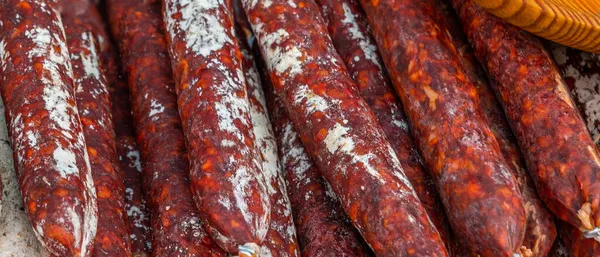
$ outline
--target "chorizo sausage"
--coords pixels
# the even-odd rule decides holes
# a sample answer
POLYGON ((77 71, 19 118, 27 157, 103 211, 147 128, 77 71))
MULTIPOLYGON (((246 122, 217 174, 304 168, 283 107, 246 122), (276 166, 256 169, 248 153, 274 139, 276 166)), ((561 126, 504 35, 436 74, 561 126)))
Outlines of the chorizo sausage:
POLYGON ((131 256, 131 243, 125 220, 124 199, 125 192, 123 181, 117 160, 114 129, 111 113, 111 104, 105 75, 100 67, 99 48, 96 28, 87 20, 90 16, 89 12, 82 11, 94 6, 86 0, 79 1, 68 1, 71 7, 80 6, 80 10, 76 12, 66 12, 64 8, 61 16, 64 24, 73 73, 76 101, 88 151, 92 173, 97 194, 98 216, 98 226, 92 256, 131 256))
POLYGON ((549 48, 568 88, 582 116, 587 128, 597 145, 600 139, 600 64, 593 59, 593 54, 556 44, 550 44, 549 48))
POLYGON ((96 27, 98 42, 100 46, 100 51, 99 55, 102 68, 106 77, 112 105, 111 115, 112 114, 116 139, 116 148, 119 164, 125 187, 125 209, 127 217, 127 224, 131 241, 131 251, 134 256, 148 256, 151 252, 151 230, 150 217, 145 198, 143 194, 142 170, 139 151, 135 138, 130 106, 128 84, 124 81, 120 71, 121 67, 118 62, 118 57, 104 22, 96 7, 91 4, 86 14, 89 18, 89 22, 96 27))
POLYGON ((282 101, 308 153, 340 199, 346 213, 375 253, 380 256, 395 256, 409 252, 414 256, 448 256, 440 236, 406 177, 398 159, 367 103, 354 93, 353 81, 332 44, 316 4, 310 1, 284 0, 263 1, 243 0, 243 5, 266 62, 277 95, 282 101))
POLYGON ((438 7, 430 1, 401 1, 393 0, 377 1, 361 0, 396 91, 399 95, 410 122, 414 138, 427 167, 438 187, 445 209, 454 232, 470 247, 471 252, 483 256, 511 256, 521 251, 525 228, 525 213, 522 196, 517 187, 516 182, 480 107, 476 89, 465 73, 461 57, 453 43, 450 35, 446 33, 447 25, 436 18, 434 9, 438 7))
POLYGON ((163 14, 172 66, 176 84, 179 111, 190 156, 190 178, 195 200, 207 230, 215 242, 230 253, 237 253, 240 247, 257 248, 264 239, 268 229, 271 208, 264 179, 261 175, 260 157, 256 150, 245 81, 241 65, 241 56, 235 36, 231 1, 217 0, 196 1, 178 0, 164 0, 163 14))
MULTIPOLYGON (((0 173, 2 177, 3 188, 1 193, 4 195, 3 202, 3 210, 0 216, 0 251, 4 256, 13 257, 21 256, 42 257, 51 256, 38 241, 23 209, 23 202, 19 191, 17 175, 13 163, 9 137, 8 137, 6 121, 4 115, 0 115, 0 173)), ((4 104, 0 100, 0 113, 4 113, 4 104)))
POLYGON ((255 60, 250 47, 247 42, 246 30, 242 29, 241 25, 236 24, 235 32, 242 56, 242 64, 243 72, 246 82, 249 102, 250 118, 252 122, 255 138, 255 146, 261 156, 262 172, 267 186, 267 190, 271 204, 271 220, 267 234, 260 248, 260 256, 278 256, 285 257, 300 256, 299 248, 296 238, 296 233, 290 204, 280 162, 278 156, 277 144, 269 116, 267 110, 265 95, 263 91, 261 80, 256 67, 255 60))
POLYGON ((600 239, 600 160, 597 147, 593 142, 577 109, 570 96, 557 68, 548 52, 537 38, 487 13, 471 1, 453 0, 454 6, 458 13, 468 37, 475 50, 475 55, 487 70, 491 78, 495 81, 492 85, 504 109, 517 138, 531 175, 540 197, 551 211, 558 217, 585 231, 586 235, 600 239))
POLYGON ((324 179, 309 156, 285 111, 283 104, 275 95, 265 67, 261 60, 256 60, 266 97, 267 105, 273 126, 274 133, 277 140, 278 154, 282 167, 293 214, 300 251, 304 257, 347 256, 365 257, 371 256, 359 233, 352 225, 343 210, 338 198, 324 179))
POLYGON ((359 93, 373 111, 387 138, 399 159, 404 171, 440 234, 444 242, 450 242, 450 232, 448 223, 432 179, 424 169, 410 133, 404 112, 400 106, 391 86, 391 83, 383 65, 374 40, 371 36, 365 16, 357 0, 318 0, 322 15, 327 24, 328 31, 335 47, 355 82, 359 93))
POLYGON ((30 223, 40 241, 51 253, 62 256, 89 256, 96 233, 97 219, 96 194, 84 137, 75 100, 71 66, 66 43, 63 25, 56 8, 58 3, 53 0, 34 0, 24 1, 9 0, 0 2, 0 75, 0 85, 8 119, 10 135, 14 152, 15 166, 19 176, 19 182, 25 208, 30 223))
MULTIPOLYGON (((598 87, 600 84, 600 65, 594 58, 593 54, 585 52, 557 44, 551 43, 549 49, 553 56, 555 61, 572 96, 594 141, 598 144, 600 119, 600 109, 598 106, 598 98, 600 94, 598 87)), ((570 225, 563 222, 559 225, 565 245, 573 257, 600 256, 600 243, 596 242, 592 239, 587 239, 583 236, 581 231, 570 225)))
POLYGON ((546 256, 551 248, 556 237, 556 228, 553 216, 540 199, 536 191, 533 182, 528 174, 526 166, 519 149, 517 141, 509 125, 501 106, 488 83, 487 76, 481 65, 477 61, 452 7, 449 2, 436 0, 432 0, 437 10, 442 10, 436 14, 439 21, 447 24, 448 33, 452 36, 452 40, 462 58, 462 62, 466 75, 474 84, 483 114, 487 119, 489 126, 499 145, 500 149, 516 180, 524 201, 527 217, 525 235, 523 243, 524 251, 531 250, 531 256, 546 256))
POLYGON ((217 247, 205 231, 197 209, 192 198, 188 173, 189 165, 181 123, 178 115, 175 89, 170 66, 161 16, 161 2, 152 3, 142 0, 127 1, 109 0, 108 5, 109 20, 114 35, 119 45, 124 72, 126 76, 131 94, 131 102, 138 143, 142 160, 142 169, 146 196, 151 214, 152 234, 152 256, 225 256, 225 252, 217 247))

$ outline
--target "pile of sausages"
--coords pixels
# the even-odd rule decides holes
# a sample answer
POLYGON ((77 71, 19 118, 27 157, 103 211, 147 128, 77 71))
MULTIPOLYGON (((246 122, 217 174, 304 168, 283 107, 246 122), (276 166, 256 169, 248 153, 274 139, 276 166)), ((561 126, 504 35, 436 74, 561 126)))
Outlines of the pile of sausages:
POLYGON ((0 256, 138 256, 224 256, 257 257, 367 256, 600 257, 600 57, 545 42, 483 11, 471 0, 111 0, 0 0, 0 87, 6 120, 0 119, 0 167, 1 171, 0 256))

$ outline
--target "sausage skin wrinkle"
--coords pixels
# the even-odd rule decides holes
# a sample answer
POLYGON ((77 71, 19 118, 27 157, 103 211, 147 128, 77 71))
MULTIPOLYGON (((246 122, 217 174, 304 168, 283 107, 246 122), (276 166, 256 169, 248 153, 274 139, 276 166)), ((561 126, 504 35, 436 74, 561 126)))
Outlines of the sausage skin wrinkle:
POLYGON ((312 1, 282 0, 269 1, 259 0, 242 0, 243 5, 264 57, 277 95, 283 103, 308 153, 340 199, 344 209, 350 219, 376 254, 380 256, 448 256, 440 236, 403 171, 398 159, 367 103, 355 93, 353 81, 330 39, 317 5, 312 1))

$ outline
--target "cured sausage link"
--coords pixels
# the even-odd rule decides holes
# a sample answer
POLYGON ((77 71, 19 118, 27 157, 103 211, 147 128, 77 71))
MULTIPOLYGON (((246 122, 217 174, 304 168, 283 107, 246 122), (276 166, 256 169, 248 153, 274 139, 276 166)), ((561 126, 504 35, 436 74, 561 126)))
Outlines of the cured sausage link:
POLYGON ((110 0, 108 4, 109 19, 113 33, 119 44, 123 67, 130 88, 134 122, 143 165, 142 169, 146 195, 151 213, 152 232, 152 256, 225 256, 225 252, 215 245, 203 228, 199 213, 193 201, 188 177, 189 165, 181 123, 177 110, 177 104, 174 84, 172 77, 161 17, 161 3, 141 0, 126 1, 110 0))
POLYGON ((592 140, 574 103, 570 96, 557 68, 548 52, 537 38, 487 13, 471 1, 461 0, 453 0, 454 7, 458 12, 468 37, 475 50, 475 54, 495 82, 492 86, 498 95, 517 138, 528 165, 530 173, 541 198, 556 216, 585 231, 587 235, 600 241, 600 160, 597 147, 592 140))
POLYGON ((164 20, 167 31, 167 38, 176 85, 179 111, 190 156, 190 179, 195 201, 205 222, 205 227, 215 242, 230 253, 238 253, 238 247, 245 245, 256 249, 264 239, 269 228, 270 204, 264 179, 261 175, 262 170, 261 159, 256 147, 248 100, 246 84, 242 71, 240 50, 235 35, 231 1, 219 0, 194 1, 180 0, 164 0, 164 20))
POLYGON ((89 7, 95 8, 88 0, 73 1, 66 1, 73 7, 77 6, 81 8, 78 12, 63 12, 61 16, 65 27, 66 36, 73 72, 73 77, 75 88, 75 96, 86 142, 95 186, 97 191, 98 217, 98 225, 94 247, 91 255, 96 257, 107 256, 131 256, 131 243, 125 219, 124 200, 125 190, 116 154, 115 138, 110 99, 105 75, 102 69, 99 55, 100 51, 97 34, 97 28, 88 20, 93 14, 89 7))
MULTIPOLYGON (((241 28, 248 25, 246 21, 245 24, 237 23, 235 29, 236 38, 240 47, 243 71, 247 86, 250 114, 256 140, 255 146, 261 155, 262 173, 265 179, 271 204, 271 219, 268 232, 260 248, 260 256, 289 257, 300 256, 300 251, 296 237, 296 232, 290 202, 287 191, 282 168, 278 154, 277 142, 267 108, 265 95, 252 51, 247 39, 254 38, 252 34, 246 35, 246 31, 252 33, 249 27, 241 28)), ((247 20, 240 9, 235 15, 236 20, 247 20)))
MULTIPOLYGON (((260 81, 266 104, 277 146, 276 153, 281 166, 280 170, 291 205, 291 209, 297 237, 297 247, 302 256, 309 257, 342 256, 371 256, 366 245, 359 234, 349 221, 340 204, 339 200, 325 181, 306 152, 302 143, 285 112, 283 104, 274 95, 273 87, 265 64, 259 51, 257 43, 241 4, 237 1, 235 7, 238 38, 243 38, 240 43, 244 57, 246 49, 254 53, 254 65, 260 81)), ((270 239, 268 233, 264 245, 270 239)), ((276 218, 272 216, 272 224, 276 218)), ((248 83, 254 80, 247 79, 248 83)))
POLYGON ((127 225, 131 242, 131 251, 133 256, 140 257, 149 256, 151 252, 151 229, 150 216, 143 188, 142 168, 138 146, 135 139, 133 121, 129 100, 130 96, 128 86, 121 74, 121 67, 118 61, 118 55, 112 43, 104 21, 97 11, 96 7, 91 6, 87 14, 95 24, 100 47, 101 67, 106 75, 112 106, 111 112, 113 119, 116 138, 116 149, 120 168, 125 188, 125 209, 127 217, 127 225))
POLYGON ((537 193, 524 161, 516 140, 500 104, 490 86, 485 72, 475 57, 472 49, 463 31, 457 16, 449 1, 433 0, 434 6, 438 6, 437 10, 442 10, 436 14, 441 22, 446 23, 448 31, 452 36, 452 40, 462 58, 462 62, 466 75, 473 83, 476 89, 483 115, 487 118, 488 124, 498 143, 501 151, 515 178, 523 198, 527 217, 525 234, 523 245, 525 251, 529 250, 532 257, 537 256, 542 257, 546 256, 553 245, 556 234, 555 218, 542 202, 537 193))
MULTIPOLYGON (((551 43, 549 48, 571 94, 594 141, 598 144, 600 119, 597 115, 600 111, 597 104, 600 93, 598 87, 600 84, 600 63, 596 62, 593 54, 553 43, 551 43)), ((566 247, 573 257, 583 257, 600 256, 600 243, 593 240, 585 238, 580 230, 565 222, 561 222, 559 226, 561 234, 566 247)))
POLYGON ((385 69, 374 40, 370 33, 366 18, 358 0, 317 0, 321 8, 321 12, 328 26, 327 27, 335 47, 355 82, 359 93, 373 111, 387 138, 399 159, 404 171, 440 234, 444 242, 450 242, 450 232, 449 225, 440 200, 439 195, 431 178, 422 166, 422 162, 410 133, 406 117, 393 90, 390 80, 385 69))
POLYGON ((286 113, 284 105, 275 95, 266 69, 260 60, 256 62, 261 76, 266 96, 267 104, 278 146, 278 155, 281 162, 287 188, 287 192, 289 196, 301 253, 305 257, 348 256, 364 257, 371 256, 358 231, 352 226, 343 210, 338 198, 324 179, 306 151, 298 135, 286 113))
POLYGON ((462 238, 473 254, 484 256, 512 256, 520 252, 524 235, 526 218, 523 199, 508 165, 481 109, 477 90, 465 72, 461 57, 447 32, 447 24, 439 20, 434 10, 439 7, 428 1, 409 1, 387 0, 379 1, 361 0, 396 91, 399 95, 410 122, 414 138, 427 167, 435 181, 454 232, 462 238))
POLYGON ((19 175, 19 182, 25 209, 29 220, 39 240, 51 253, 62 256, 89 256, 96 232, 97 221, 96 194, 84 137, 75 100, 71 66, 66 43, 64 30, 60 15, 56 10, 57 2, 36 0, 25 1, 7 0, 0 2, 0 82, 2 96, 4 100, 14 154, 15 166, 19 175))
POLYGON ((265 1, 242 0, 243 5, 266 62, 277 95, 281 100, 310 156, 340 199, 346 213, 376 254, 380 256, 396 256, 408 253, 414 256, 447 256, 444 244, 404 173, 399 161, 367 103, 355 93, 353 81, 331 42, 317 5, 310 1, 283 0, 265 1))

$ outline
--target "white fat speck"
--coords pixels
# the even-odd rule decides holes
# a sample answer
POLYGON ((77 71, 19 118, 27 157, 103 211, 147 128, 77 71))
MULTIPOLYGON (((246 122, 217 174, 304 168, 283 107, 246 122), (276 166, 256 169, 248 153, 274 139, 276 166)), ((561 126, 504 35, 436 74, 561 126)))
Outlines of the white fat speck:
POLYGON ((37 145, 37 137, 35 133, 31 131, 27 131, 26 135, 29 142, 29 146, 32 147, 36 147, 37 145))
POLYGON ((134 190, 131 188, 125 188, 125 199, 129 201, 132 201, 133 199, 134 194, 134 190))
POLYGON ((348 29, 351 35, 353 40, 359 40, 359 45, 364 54, 365 58, 369 60, 380 68, 382 67, 378 58, 377 52, 377 48, 371 38, 360 30, 358 22, 355 15, 350 8, 347 3, 343 3, 342 7, 344 11, 345 17, 342 21, 345 24, 349 26, 348 29))
POLYGON ((151 103, 149 116, 155 121, 159 118, 157 117, 152 117, 152 116, 160 114, 163 112, 164 112, 165 108, 162 104, 153 99, 152 101, 151 99, 151 103))
MULTIPOLYGON (((302 68, 303 62, 299 60, 303 55, 301 51, 296 46, 289 44, 283 48, 279 45, 291 36, 283 29, 279 29, 271 34, 262 35, 265 39, 258 42, 262 44, 264 50, 265 48, 266 56, 270 69, 276 71, 279 76, 284 72, 289 71, 289 77, 293 78, 293 77, 302 72, 302 68)), ((260 34, 263 30, 259 30, 256 34, 260 34)))
POLYGON ((233 44, 230 34, 232 33, 226 29, 215 15, 210 12, 215 12, 221 6, 226 4, 221 0, 204 0, 200 1, 192 0, 173 0, 167 2, 166 9, 165 22, 168 32, 174 37, 179 33, 183 34, 187 49, 195 54, 206 57, 214 51, 222 49, 225 44, 233 44), (179 21, 172 18, 178 13, 182 14, 179 21))
POLYGON ((298 7, 297 6, 295 2, 293 1, 295 0, 288 0, 287 2, 289 6, 293 7, 294 8, 298 7))
POLYGON ((230 140, 225 139, 221 141, 221 146, 226 147, 233 147, 237 144, 235 142, 230 140))
POLYGON ((99 59, 97 55, 94 37, 91 33, 82 33, 81 38, 83 44, 86 44, 86 48, 90 50, 89 54, 82 51, 80 53, 81 62, 83 66, 86 76, 92 77, 98 80, 100 79, 99 59))
POLYGON ((140 154, 138 150, 132 150, 130 149, 127 153, 126 157, 132 161, 129 162, 129 166, 136 169, 139 172, 143 171, 142 170, 140 159, 140 154))
POLYGON ((294 95, 294 103, 299 105, 302 104, 306 106, 306 110, 309 115, 317 111, 324 112, 330 107, 326 99, 319 95, 314 93, 307 85, 302 84, 298 86, 297 90, 294 95), (306 101, 303 103, 301 102, 306 101))
POLYGON ((363 154, 359 154, 354 151, 355 143, 351 135, 347 135, 350 129, 346 127, 339 123, 336 123, 327 133, 327 135, 323 142, 324 142, 328 150, 332 155, 337 153, 351 157, 352 163, 358 163, 362 164, 368 173, 372 176, 376 178, 383 184, 385 184, 385 181, 374 167, 371 166, 369 162, 376 156, 371 153, 363 154))
POLYGON ((406 121, 395 118, 395 119, 392 120, 392 124, 393 124, 397 127, 401 128, 404 131, 408 131, 408 123, 407 125, 406 121))

